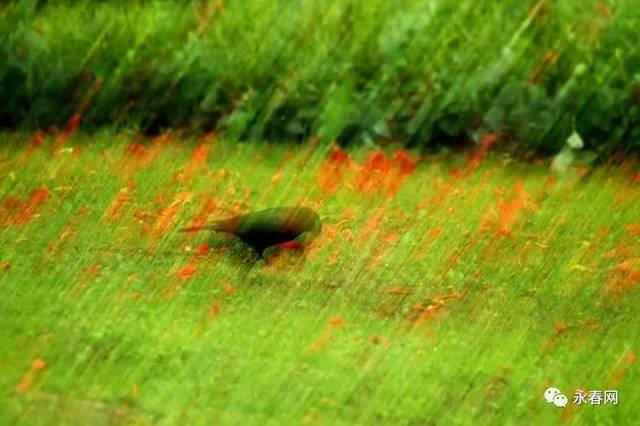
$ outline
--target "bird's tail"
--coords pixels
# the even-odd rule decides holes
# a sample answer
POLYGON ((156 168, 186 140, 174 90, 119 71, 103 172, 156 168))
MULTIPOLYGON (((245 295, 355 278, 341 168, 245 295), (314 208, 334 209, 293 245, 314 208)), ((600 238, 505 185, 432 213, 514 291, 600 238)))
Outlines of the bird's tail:
POLYGON ((219 221, 212 223, 204 225, 197 225, 179 229, 180 232, 197 232, 203 230, 213 231, 218 232, 230 232, 229 225, 227 221, 219 221))

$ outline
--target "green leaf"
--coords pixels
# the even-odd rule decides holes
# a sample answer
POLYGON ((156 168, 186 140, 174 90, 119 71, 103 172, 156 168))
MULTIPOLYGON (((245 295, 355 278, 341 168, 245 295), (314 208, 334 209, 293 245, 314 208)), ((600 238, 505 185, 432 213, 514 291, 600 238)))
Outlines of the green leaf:
POLYGON ((570 148, 578 150, 583 148, 584 147, 584 143, 580 135, 574 130, 567 140, 567 144, 570 148))

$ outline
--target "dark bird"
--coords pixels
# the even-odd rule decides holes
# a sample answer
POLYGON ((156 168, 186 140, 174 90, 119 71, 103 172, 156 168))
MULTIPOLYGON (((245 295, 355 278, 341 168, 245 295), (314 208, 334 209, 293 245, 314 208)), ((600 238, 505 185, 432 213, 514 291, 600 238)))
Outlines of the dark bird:
POLYGON ((208 230, 232 234, 254 249, 257 254, 262 257, 264 252, 268 248, 279 244, 293 241, 305 233, 311 238, 319 232, 321 224, 318 214, 310 208, 304 207, 278 207, 236 216, 215 222, 213 224, 196 227, 185 228, 181 231, 191 231, 208 230))

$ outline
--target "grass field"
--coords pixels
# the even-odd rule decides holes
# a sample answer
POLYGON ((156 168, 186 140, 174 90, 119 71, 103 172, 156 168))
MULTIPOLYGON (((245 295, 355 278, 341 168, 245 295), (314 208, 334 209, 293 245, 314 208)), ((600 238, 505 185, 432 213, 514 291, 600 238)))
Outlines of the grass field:
POLYGON ((562 177, 550 176, 546 160, 527 164, 480 150, 465 156, 428 155, 419 159, 413 152, 345 151, 323 144, 288 146, 259 143, 231 144, 208 137, 189 141, 164 135, 143 144, 139 137, 106 132, 69 138, 3 134, 0 149, 0 423, 47 424, 414 424, 634 424, 640 402, 636 356, 640 348, 640 292, 640 177, 629 163, 589 171, 575 167, 562 177), (266 261, 255 262, 241 246, 225 236, 176 232, 178 228, 240 212, 283 204, 302 204, 317 208, 324 224, 322 233, 303 250, 273 250, 266 261), (571 396, 577 389, 619 390, 619 405, 553 407, 542 400, 543 391, 552 384, 571 396))

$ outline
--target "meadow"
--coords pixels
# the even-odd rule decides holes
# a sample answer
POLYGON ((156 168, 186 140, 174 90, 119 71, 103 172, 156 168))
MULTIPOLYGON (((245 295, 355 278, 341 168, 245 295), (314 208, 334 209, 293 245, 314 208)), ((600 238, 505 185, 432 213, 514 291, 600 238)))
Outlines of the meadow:
POLYGON ((363 425, 569 424, 628 425, 637 424, 640 279, 640 132, 640 3, 636 0, 172 0, 17 0, 0 2, 0 424, 363 425), (316 209, 324 225, 317 237, 272 248, 262 260, 230 235, 180 231, 234 215, 289 204, 316 209), (573 399, 594 390, 619 392, 618 404, 575 404, 573 399), (547 388, 558 387, 570 400, 564 409, 544 401, 547 388))
POLYGON ((210 134, 198 138, 165 133, 150 140, 132 132, 103 131, 94 133, 1 133, 0 152, 0 424, 462 424, 634 424, 639 406, 637 357, 640 327, 637 309, 640 299, 640 176, 634 163, 605 164, 595 168, 573 167, 559 176, 549 173, 549 159, 519 160, 503 153, 477 149, 465 154, 426 154, 408 150, 359 147, 344 149, 315 140, 299 145, 230 142, 210 134), (177 232, 178 228, 265 207, 300 203, 317 209, 323 222, 322 233, 301 251, 286 247, 270 251, 266 261, 253 259, 242 245, 223 235, 177 232), (570 397, 578 390, 619 390, 619 405, 553 407, 542 399, 545 388, 555 385, 570 397))

